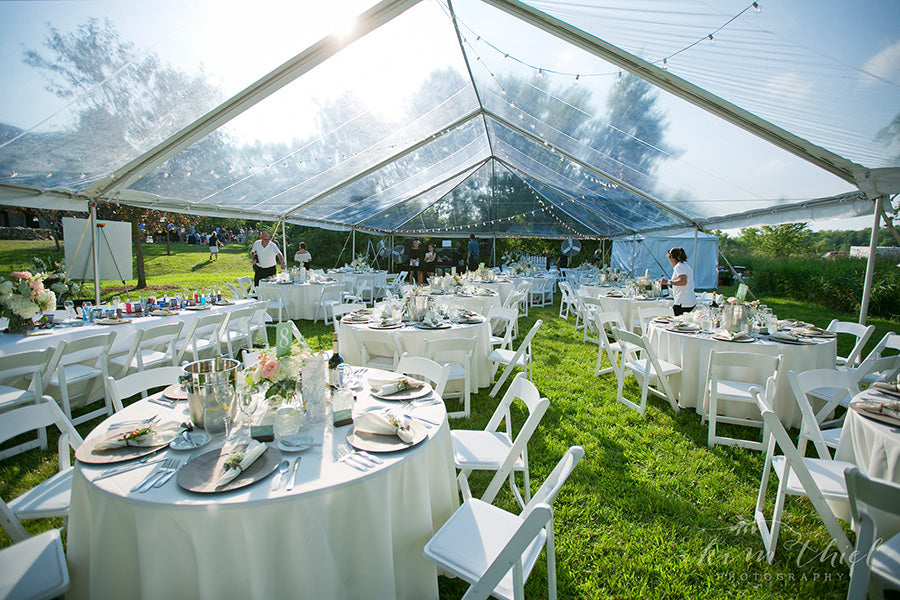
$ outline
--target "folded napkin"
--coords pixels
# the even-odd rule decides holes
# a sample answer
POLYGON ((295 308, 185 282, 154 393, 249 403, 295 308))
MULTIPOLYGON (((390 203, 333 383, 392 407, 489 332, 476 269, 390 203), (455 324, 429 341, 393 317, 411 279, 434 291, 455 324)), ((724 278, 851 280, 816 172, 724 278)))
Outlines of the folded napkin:
POLYGON ((750 337, 746 332, 740 331, 733 333, 726 330, 720 330, 716 335, 723 339, 732 340, 736 340, 747 339, 750 337))
POLYGON ((372 411, 361 414, 354 418, 354 431, 369 433, 380 435, 397 435, 404 443, 411 443, 414 437, 414 433, 411 428, 411 423, 405 416, 395 414, 391 412, 381 412, 372 411))
POLYGON ((876 390, 895 396, 900 396, 900 389, 898 389, 897 383, 891 382, 874 382, 871 387, 876 390))
POLYGON ((131 446, 136 447, 148 447, 161 444, 162 435, 167 432, 180 430, 181 424, 175 421, 168 421, 161 423, 153 423, 141 426, 131 430, 119 433, 113 437, 95 444, 94 451, 100 451, 109 450, 131 446))
POLYGON ((399 379, 385 382, 377 385, 372 382, 370 382, 375 393, 382 396, 385 396, 413 389, 418 389, 424 387, 424 382, 410 378, 401 378, 399 379))
POLYGON ((770 338, 780 340, 797 341, 797 336, 792 333, 785 332, 780 332, 770 333, 770 338))
POLYGON ((267 449, 267 445, 253 439, 244 450, 231 453, 224 465, 224 470, 216 484, 217 488, 223 486, 236 478, 252 465, 267 449))

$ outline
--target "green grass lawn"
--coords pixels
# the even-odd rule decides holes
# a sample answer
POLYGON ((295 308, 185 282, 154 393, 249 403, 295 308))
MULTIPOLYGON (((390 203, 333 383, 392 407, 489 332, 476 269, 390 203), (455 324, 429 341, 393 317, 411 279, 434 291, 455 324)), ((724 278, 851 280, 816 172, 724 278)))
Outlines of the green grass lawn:
MULTIPOLYGON (((764 562, 762 542, 752 520, 763 460, 759 452, 730 447, 707 448, 705 428, 692 408, 674 414, 666 402, 651 398, 644 417, 615 401, 615 376, 593 376, 597 347, 581 342, 581 332, 557 316, 558 306, 534 309, 519 324, 524 334, 538 317, 545 322, 535 340, 534 382, 552 403, 528 449, 534 491, 570 445, 582 445, 587 453, 555 503, 559 598, 576 600, 595 598, 844 598, 849 577, 848 569, 835 560, 831 539, 808 500, 789 497, 774 566, 764 562)), ((224 248, 217 263, 209 264, 206 248, 178 246, 174 257, 164 257, 165 246, 148 248, 148 284, 192 289, 219 285, 251 272, 243 250, 224 248)), ((55 471, 56 453, 34 451, 4 462, 0 470, 0 496, 9 499, 55 471)), ((854 315, 832 314, 829 309, 764 298, 779 316, 803 319, 825 327, 832 317, 856 321, 854 315)), ((485 388, 472 398, 472 417, 451 422, 453 428, 483 428, 497 404, 485 388)), ((330 348, 332 327, 299 320, 298 325, 315 350, 330 348)), ((546 566, 541 560, 525 587, 528 598, 546 598, 546 566)), ((0 272, 28 265, 29 257, 16 264, 17 254, 0 242, 0 272)), ((459 598, 466 587, 457 580, 440 578, 441 598, 459 598)), ((875 341, 889 330, 900 330, 898 322, 871 320, 876 326, 875 341)), ((494 503, 514 511, 514 498, 506 486, 494 503)), ((48 520, 26 523, 34 533, 61 523, 48 520)), ((489 477, 477 474, 469 479, 477 496, 489 477)), ((631 378, 625 393, 634 398, 639 392, 631 378)), ((736 434, 736 428, 725 426, 724 435, 736 434)), ((524 414, 515 411, 513 421, 520 423, 524 414)), ((94 424, 86 424, 79 429, 86 434, 94 424)), ((774 483, 768 497, 774 497, 774 483)))

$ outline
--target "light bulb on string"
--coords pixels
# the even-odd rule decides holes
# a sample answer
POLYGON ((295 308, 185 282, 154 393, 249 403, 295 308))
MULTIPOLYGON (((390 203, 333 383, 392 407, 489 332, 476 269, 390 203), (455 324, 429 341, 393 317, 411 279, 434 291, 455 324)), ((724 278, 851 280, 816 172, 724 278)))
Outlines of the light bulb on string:
POLYGON ((754 13, 758 14, 762 10, 758 2, 755 1, 751 3, 754 9, 754 13))
POLYGON ((541 68, 539 68, 537 73, 537 77, 538 79, 542 79, 544 78, 543 69, 541 68))
POLYGON ((714 38, 712 33, 711 33, 707 35, 708 41, 709 39, 710 44, 715 44, 715 38, 714 38))
POLYGON ((662 68, 663 70, 667 70, 668 67, 666 58, 663 58, 662 61, 662 68))
POLYGON ((576 85, 578 85, 580 78, 580 74, 576 74, 575 77, 573 84, 576 85))

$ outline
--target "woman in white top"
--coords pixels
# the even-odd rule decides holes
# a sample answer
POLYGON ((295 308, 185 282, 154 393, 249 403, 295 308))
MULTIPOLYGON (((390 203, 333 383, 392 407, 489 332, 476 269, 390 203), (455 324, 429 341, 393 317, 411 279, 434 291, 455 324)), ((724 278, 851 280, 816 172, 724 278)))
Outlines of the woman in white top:
POLYGON ((311 260, 311 255, 307 249, 304 242, 300 242, 298 251, 294 254, 294 262, 302 264, 300 265, 308 268, 311 260))
POLYGON ((667 252, 667 257, 674 268, 672 278, 667 281, 664 277, 661 284, 669 286, 674 302, 673 310, 675 317, 690 311, 696 306, 696 297, 694 293, 694 281, 692 268, 686 263, 687 255, 682 247, 674 247, 667 252))

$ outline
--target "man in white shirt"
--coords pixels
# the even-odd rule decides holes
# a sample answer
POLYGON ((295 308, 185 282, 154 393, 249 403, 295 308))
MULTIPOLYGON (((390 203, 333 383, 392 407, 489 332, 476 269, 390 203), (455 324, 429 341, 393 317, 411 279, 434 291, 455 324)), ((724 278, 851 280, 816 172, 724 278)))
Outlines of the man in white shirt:
POLYGON ((263 230, 260 234, 260 239, 254 242, 251 252, 251 258, 254 269, 254 286, 258 285, 260 280, 276 274, 276 266, 281 266, 283 270, 285 267, 285 260, 277 245, 271 241, 271 235, 267 232, 263 230))

